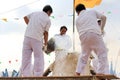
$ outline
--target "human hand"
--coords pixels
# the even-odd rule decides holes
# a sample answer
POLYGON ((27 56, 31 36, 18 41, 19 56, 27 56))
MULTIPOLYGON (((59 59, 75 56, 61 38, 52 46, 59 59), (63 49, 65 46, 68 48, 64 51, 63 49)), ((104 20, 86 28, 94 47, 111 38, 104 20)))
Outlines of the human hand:
POLYGON ((44 45, 43 47, 43 51, 47 51, 47 45, 44 45))

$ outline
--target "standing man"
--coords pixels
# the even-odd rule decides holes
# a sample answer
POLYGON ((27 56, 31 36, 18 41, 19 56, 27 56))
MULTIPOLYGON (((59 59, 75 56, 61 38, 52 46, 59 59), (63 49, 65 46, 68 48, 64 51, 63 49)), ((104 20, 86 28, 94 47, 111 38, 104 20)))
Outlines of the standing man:
POLYGON ((54 65, 53 69, 52 73, 53 71, 52 76, 63 76, 70 75, 65 73, 67 73, 65 69, 65 65, 66 67, 65 62, 65 61, 69 51, 72 46, 72 42, 70 36, 66 34, 68 29, 67 28, 66 26, 61 26, 60 29, 60 33, 59 34, 55 34, 53 38, 55 42, 55 60, 53 65, 54 65))
POLYGON ((87 61, 91 53, 91 51, 94 51, 98 57, 98 64, 97 71, 96 73, 100 75, 103 74, 109 74, 109 68, 107 54, 107 49, 104 42, 102 36, 102 32, 100 31, 104 31, 104 27, 106 22, 106 16, 104 16, 104 15, 93 10, 89 10, 88 12, 83 4, 78 4, 76 7, 76 11, 78 15, 78 17, 76 21, 76 25, 78 33, 79 33, 79 37, 81 41, 82 54, 80 55, 77 66, 76 71, 76 75, 80 75, 83 71, 85 66, 87 63, 87 61), (101 29, 99 26, 97 20, 100 19, 101 19, 102 23, 101 24, 101 29), (106 68, 107 66, 107 70, 106 68))
POLYGON ((26 30, 23 44, 22 57, 22 62, 21 73, 23 77, 27 77, 32 76, 33 73, 33 76, 42 76, 44 69, 44 57, 42 49, 43 47, 43 40, 44 38, 44 43, 45 47, 47 45, 48 37, 48 32, 51 25, 51 21, 50 21, 49 17, 53 11, 51 6, 50 5, 46 5, 43 9, 43 11, 34 12, 24 17, 24 20, 27 25, 27 26, 26 30), (34 56, 34 61, 33 70, 31 71, 32 52, 35 54, 33 54, 34 56))

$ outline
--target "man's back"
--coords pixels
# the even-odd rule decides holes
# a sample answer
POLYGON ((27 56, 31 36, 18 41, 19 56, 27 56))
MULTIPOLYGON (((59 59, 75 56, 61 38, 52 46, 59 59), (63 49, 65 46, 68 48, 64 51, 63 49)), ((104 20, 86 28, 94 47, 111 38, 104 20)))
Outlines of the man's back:
POLYGON ((97 18, 102 16, 102 15, 97 13, 96 11, 92 10, 86 11, 88 10, 82 10, 77 19, 76 22, 77 29, 80 35, 81 35, 87 32, 93 32, 99 34, 101 34, 100 30, 101 30, 97 22, 97 18))
POLYGON ((46 25, 50 25, 50 20, 48 16, 45 12, 33 12, 35 13, 31 13, 31 14, 27 16, 29 20, 28 26, 26 30, 25 36, 30 37, 35 39, 40 40, 42 39, 44 30, 50 27, 46 25))

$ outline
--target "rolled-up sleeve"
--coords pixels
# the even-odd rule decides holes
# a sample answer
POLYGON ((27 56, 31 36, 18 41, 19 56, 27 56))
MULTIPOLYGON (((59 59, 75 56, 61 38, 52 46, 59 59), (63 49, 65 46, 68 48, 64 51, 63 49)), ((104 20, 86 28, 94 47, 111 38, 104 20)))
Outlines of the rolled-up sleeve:
POLYGON ((29 20, 30 18, 33 13, 29 14, 28 13, 27 17, 29 20))

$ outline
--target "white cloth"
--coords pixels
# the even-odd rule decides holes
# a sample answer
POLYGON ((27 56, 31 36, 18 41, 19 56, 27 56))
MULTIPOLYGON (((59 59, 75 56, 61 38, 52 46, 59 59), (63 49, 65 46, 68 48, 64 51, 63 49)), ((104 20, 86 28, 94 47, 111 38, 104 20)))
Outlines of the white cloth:
POLYGON ((90 55, 92 50, 93 51, 94 51, 98 57, 98 63, 97 72, 96 73, 110 74, 109 73, 109 68, 107 54, 107 49, 103 41, 102 36, 91 32, 88 32, 86 33, 80 37, 81 43, 82 53, 79 57, 78 64, 77 65, 76 72, 81 73, 83 72, 84 68, 87 63, 88 58, 90 55))
POLYGON ((22 60, 21 73, 23 77, 26 77, 35 76, 33 77, 38 76, 42 76, 44 69, 44 55, 42 49, 43 45, 42 47, 43 44, 42 41, 39 41, 35 39, 27 37, 25 37, 24 40, 23 45, 22 56, 22 60), (34 54, 34 61, 33 70, 32 67, 32 63, 31 65, 32 61, 32 52, 34 52, 33 56, 34 54))
POLYGON ((92 66, 94 71, 97 72, 98 64, 98 59, 93 59, 92 62, 92 66))
MULTIPOLYGON (((71 47, 72 45, 71 38, 67 35, 66 34, 64 35, 57 34, 53 37, 55 41, 55 61, 54 65, 53 74, 51 75, 56 76, 66 76, 66 75, 65 71, 61 71, 65 69, 65 65, 67 65, 65 63, 66 57, 68 53, 68 51, 71 47)), ((67 75, 69 75, 68 73, 67 75)))
POLYGON ((56 51, 55 54, 55 60, 53 72, 52 76, 64 76, 65 75, 64 71, 61 70, 65 70, 64 69, 65 62, 64 62, 66 58, 67 54, 67 52, 63 50, 58 50, 60 51, 56 51))
POLYGON ((43 37, 43 33, 44 31, 48 31, 50 27, 51 23, 48 15, 44 12, 34 12, 28 15, 27 16, 27 17, 29 20, 28 26, 25 33, 25 36, 33 38, 38 40, 41 41, 43 37))
POLYGON ((89 32, 98 33, 96 34, 101 34, 101 30, 98 24, 97 19, 100 19, 102 16, 103 15, 93 10, 89 10, 89 11, 86 10, 82 10, 79 15, 77 19, 76 20, 76 24, 77 30, 80 36, 85 33, 89 31, 89 32))
POLYGON ((55 47, 56 51, 58 48, 59 50, 62 49, 67 50, 71 48, 72 44, 71 39, 68 35, 64 35, 56 34, 54 37, 55 43, 55 47))

